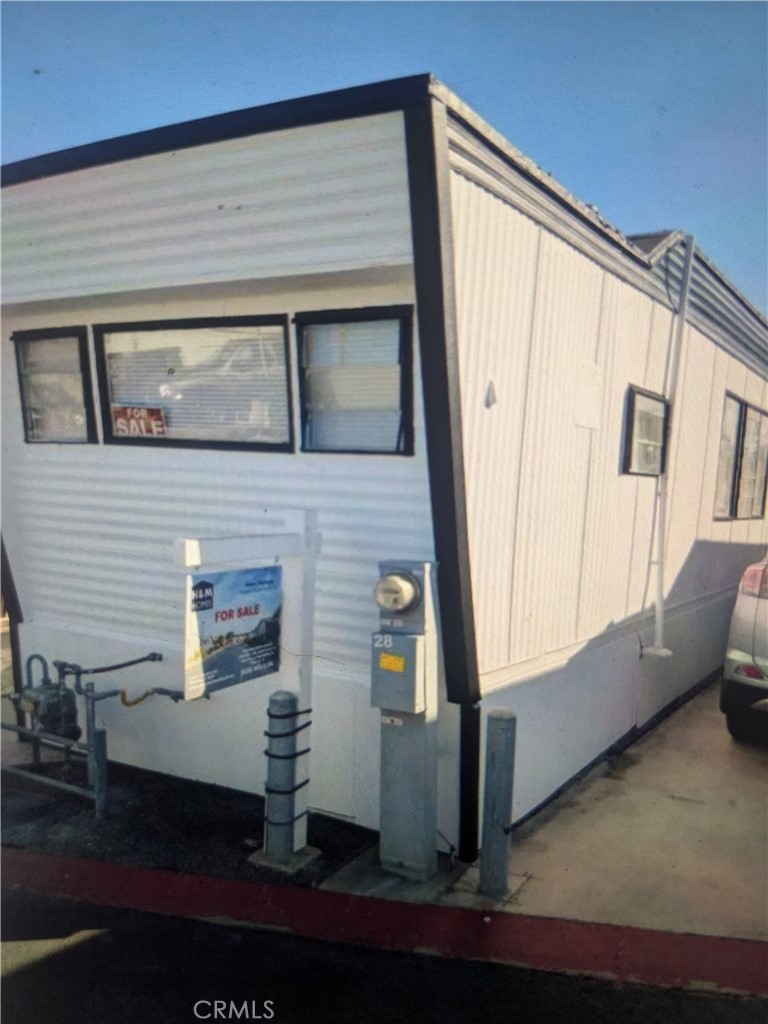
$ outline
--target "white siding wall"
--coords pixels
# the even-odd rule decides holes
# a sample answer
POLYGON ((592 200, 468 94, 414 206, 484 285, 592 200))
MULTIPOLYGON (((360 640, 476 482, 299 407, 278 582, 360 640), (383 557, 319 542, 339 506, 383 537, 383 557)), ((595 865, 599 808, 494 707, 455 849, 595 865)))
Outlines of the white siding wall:
POLYGON ((411 248, 407 179, 402 114, 395 113, 328 124, 296 128, 130 160, 9 187, 3 190, 3 302, 67 296, 84 296, 138 289, 409 263, 411 248))
POLYGON ((511 708, 519 715, 516 817, 526 813, 633 726, 641 724, 721 663, 735 587, 742 569, 766 543, 765 521, 718 524, 711 518, 724 388, 766 406, 767 383, 689 325, 684 333, 669 459, 669 500, 665 586, 668 617, 666 643, 675 653, 672 659, 639 658, 640 643, 651 645, 655 591, 655 479, 620 474, 625 394, 630 383, 663 394, 675 318, 667 307, 579 250, 578 238, 560 237, 519 210, 504 195, 471 179, 458 159, 451 181, 470 551, 484 710, 511 708), (485 402, 492 381, 497 404, 485 402))
MULTIPOLYGON (((264 314, 414 302, 411 273, 404 272, 287 282, 277 291, 258 284, 177 290, 119 298, 9 308, 3 332, 3 530, 26 621, 21 631, 24 658, 33 652, 92 665, 115 662, 156 649, 167 655, 163 664, 129 671, 113 682, 137 693, 146 685, 179 686, 181 671, 183 573, 172 564, 175 537, 250 534, 258 510, 267 507, 318 509, 322 548, 317 569, 311 805, 378 827, 378 712, 370 707, 370 634, 379 621, 371 593, 380 558, 434 558, 416 341, 416 457, 257 453, 95 445, 24 445, 11 331, 83 323, 193 316, 264 314)), ((273 675, 186 706, 155 698, 131 710, 103 701, 98 710, 109 729, 110 755, 119 761, 250 790, 261 790, 265 770, 262 756, 266 701, 281 679, 273 675)), ((299 418, 294 345, 292 372, 295 417, 299 418)), ((285 652, 285 666, 295 669, 296 658, 285 652)))

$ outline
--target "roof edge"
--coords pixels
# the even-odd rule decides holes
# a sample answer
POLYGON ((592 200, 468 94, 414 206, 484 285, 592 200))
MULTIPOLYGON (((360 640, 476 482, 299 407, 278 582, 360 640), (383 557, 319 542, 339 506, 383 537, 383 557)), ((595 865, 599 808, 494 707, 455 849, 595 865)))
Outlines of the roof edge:
POLYGON ((647 255, 653 267, 662 257, 679 245, 686 245, 689 238, 693 238, 694 252, 695 258, 719 281, 723 288, 731 293, 735 298, 763 327, 768 329, 768 317, 759 310, 713 261, 701 249, 694 236, 690 236, 680 229, 651 232, 629 235, 630 241, 636 243, 641 239, 651 239, 659 236, 663 236, 656 246, 649 251, 647 255))
POLYGON ((38 179, 123 161, 272 131, 407 109, 425 102, 432 93, 436 80, 432 74, 425 73, 370 84, 350 87, 271 103, 141 131, 17 161, 5 165, 0 169, 2 188, 38 179))
POLYGON ((739 302, 768 330, 768 316, 760 311, 728 277, 699 247, 695 244, 695 255, 721 283, 726 290, 730 291, 739 302))

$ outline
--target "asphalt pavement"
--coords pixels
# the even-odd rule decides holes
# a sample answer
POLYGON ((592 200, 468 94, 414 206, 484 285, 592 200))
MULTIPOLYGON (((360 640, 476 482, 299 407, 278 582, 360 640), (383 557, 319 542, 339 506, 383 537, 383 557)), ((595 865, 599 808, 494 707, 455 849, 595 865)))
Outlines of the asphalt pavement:
POLYGON ((77 901, 38 896, 12 887, 3 892, 3 982, 1 991, 3 1024, 179 1024, 201 1020, 270 1020, 281 1024, 534 1024, 766 1024, 766 1002, 753 998, 645 987, 495 964, 398 953, 313 940, 267 931, 104 907, 77 901))

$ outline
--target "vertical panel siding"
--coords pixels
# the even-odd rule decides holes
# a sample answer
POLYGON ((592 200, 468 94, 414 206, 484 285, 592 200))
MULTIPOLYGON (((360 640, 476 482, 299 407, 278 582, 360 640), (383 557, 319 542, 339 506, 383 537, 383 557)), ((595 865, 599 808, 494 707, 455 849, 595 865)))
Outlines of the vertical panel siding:
POLYGON ((709 540, 727 542, 730 538, 730 524, 714 520, 714 509, 724 397, 727 388, 728 372, 731 361, 724 351, 716 348, 713 357, 709 414, 706 439, 707 458, 705 464, 702 482, 702 493, 697 532, 699 537, 709 540))
MULTIPOLYGON (((655 482, 619 473, 626 393, 630 384, 641 386, 644 379, 648 341, 651 336, 653 304, 648 297, 612 277, 606 277, 604 288, 603 340, 599 363, 602 385, 599 427, 593 433, 593 455, 590 469, 589 490, 582 561, 577 640, 596 636, 610 626, 621 622, 626 616, 634 550, 632 540, 638 507, 650 508, 655 482)), ((642 573, 647 558, 646 549, 638 561, 642 573)))
MULTIPOLYGON (((631 566, 627 583, 626 618, 638 615, 652 605, 654 592, 651 561, 655 556, 655 501, 656 483, 655 479, 635 478, 635 498, 633 514, 632 547, 631 566)), ((674 317, 670 310, 654 302, 652 313, 643 384, 645 388, 657 394, 665 394, 668 369, 668 356, 674 329, 674 317)), ((624 338, 624 344, 634 348, 632 338, 624 338)), ((626 383, 637 383, 634 378, 628 377, 626 383)))
MULTIPOLYGON (((708 453, 707 443, 711 406, 715 350, 714 346, 692 329, 686 327, 681 351, 679 379, 671 427, 667 512, 667 532, 665 558, 665 588, 668 600, 672 604, 682 603, 712 589, 712 581, 695 573, 682 572, 692 547, 698 538, 699 511, 704 499, 702 492, 708 453)), ((716 451, 708 454, 711 462, 717 464, 716 451)))
MULTIPOLYGON (((549 234, 542 235, 532 340, 516 531, 510 661, 527 659, 543 650, 564 646, 576 638, 592 431, 584 425, 583 390, 590 390, 589 375, 594 362, 601 307, 601 270, 585 258, 573 259, 573 250, 549 234)), ((599 402, 599 383, 590 396, 599 402)))
POLYGON ((538 230, 533 223, 490 194, 455 175, 452 190, 455 242, 459 348, 473 595, 476 612, 479 663, 484 671, 508 664, 512 569, 521 453, 537 263, 538 230))
MULTIPOLYGON (((451 177, 470 547, 481 672, 492 687, 502 685, 505 669, 518 679, 557 652, 609 638, 613 631, 644 630, 652 624, 656 570, 656 479, 621 474, 625 397, 630 384, 664 395, 668 387, 670 350, 677 326, 672 311, 611 273, 531 220, 494 192, 456 170, 451 177), (491 382, 495 404, 485 407, 491 382)), ((665 578, 666 601, 670 610, 715 598, 739 576, 739 548, 702 558, 698 545, 706 540, 746 543, 758 532, 748 523, 713 524, 711 510, 724 385, 754 402, 764 389, 763 380, 689 325, 683 333, 677 400, 668 455, 669 491, 665 578)), ((643 683, 643 708, 670 696, 676 681, 665 677, 658 693, 643 683)))
POLYGON ((410 262, 411 250, 406 164, 401 114, 389 114, 335 123, 297 128, 136 159, 9 187, 3 191, 4 302, 253 278, 410 262))

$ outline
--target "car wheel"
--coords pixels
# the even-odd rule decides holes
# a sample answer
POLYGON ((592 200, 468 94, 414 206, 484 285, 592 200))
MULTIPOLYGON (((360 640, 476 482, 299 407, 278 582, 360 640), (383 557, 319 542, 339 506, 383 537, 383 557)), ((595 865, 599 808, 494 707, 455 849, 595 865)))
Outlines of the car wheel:
POLYGON ((726 713, 726 723, 728 731, 734 740, 741 742, 768 742, 768 714, 763 713, 737 712, 726 713))

